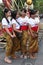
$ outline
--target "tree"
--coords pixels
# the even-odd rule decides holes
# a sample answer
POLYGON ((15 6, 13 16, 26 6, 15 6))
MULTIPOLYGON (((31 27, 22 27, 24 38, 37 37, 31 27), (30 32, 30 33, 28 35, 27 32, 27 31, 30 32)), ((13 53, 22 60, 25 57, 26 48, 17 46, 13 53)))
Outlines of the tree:
POLYGON ((0 23, 3 17, 3 12, 1 8, 0 9, 0 23))
POLYGON ((33 0, 34 5, 34 9, 41 11, 39 12, 42 13, 43 13, 43 0, 33 0))

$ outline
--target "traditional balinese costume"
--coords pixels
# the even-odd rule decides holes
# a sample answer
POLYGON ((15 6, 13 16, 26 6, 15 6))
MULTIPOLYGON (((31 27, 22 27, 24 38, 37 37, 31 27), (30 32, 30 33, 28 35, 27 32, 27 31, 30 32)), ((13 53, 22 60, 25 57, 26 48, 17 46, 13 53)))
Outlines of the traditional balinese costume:
MULTIPOLYGON (((20 48, 20 40, 18 36, 19 36, 19 33, 17 32, 13 29, 16 35, 15 40, 14 38, 15 46, 16 46, 15 49, 16 50, 18 51, 20 48)), ((14 23, 15 24, 15 28, 18 30, 20 30, 20 25, 17 23, 15 19, 12 19, 12 27, 14 23)))
POLYGON ((30 26, 31 25, 32 34, 33 33, 35 37, 33 38, 30 34, 30 43, 29 48, 29 52, 34 53, 38 52, 38 47, 39 49, 38 44, 38 31, 37 33, 38 29, 39 19, 34 18, 36 19, 30 18, 29 21, 30 26))
POLYGON ((28 25, 29 19, 27 19, 28 17, 26 15, 24 18, 20 17, 16 20, 19 22, 20 26, 20 30, 22 30, 22 34, 21 41, 21 50, 24 54, 25 53, 28 51, 27 46, 27 41, 28 39, 28 44, 29 46, 29 42, 28 29, 28 25), (27 17, 27 18, 26 18, 26 17, 27 17))
POLYGON ((13 58, 15 50, 15 45, 16 43, 14 41, 15 38, 11 38, 11 36, 6 32, 5 27, 6 26, 11 33, 12 34, 13 34, 13 30, 12 25, 10 18, 6 19, 7 18, 3 18, 2 21, 3 32, 5 36, 7 44, 6 45, 6 56, 12 56, 13 58), (8 22, 9 20, 9 24, 8 22))

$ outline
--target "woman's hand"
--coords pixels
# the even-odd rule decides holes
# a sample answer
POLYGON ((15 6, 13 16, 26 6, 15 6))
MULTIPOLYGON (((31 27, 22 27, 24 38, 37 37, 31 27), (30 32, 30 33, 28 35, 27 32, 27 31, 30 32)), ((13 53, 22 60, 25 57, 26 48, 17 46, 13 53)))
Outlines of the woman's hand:
POLYGON ((14 37, 17 37, 15 36, 17 35, 13 34, 14 37))
POLYGON ((14 35, 11 35, 12 38, 14 38, 14 35))
POLYGON ((14 34, 10 36, 13 38, 17 36, 14 34))
POLYGON ((36 32, 35 37, 38 37, 38 34, 36 32))
POLYGON ((22 31, 19 32, 22 33, 22 31))
POLYGON ((35 37, 35 35, 33 34, 31 34, 34 39, 35 37))
POLYGON ((30 35, 30 31, 28 31, 28 35, 30 35))

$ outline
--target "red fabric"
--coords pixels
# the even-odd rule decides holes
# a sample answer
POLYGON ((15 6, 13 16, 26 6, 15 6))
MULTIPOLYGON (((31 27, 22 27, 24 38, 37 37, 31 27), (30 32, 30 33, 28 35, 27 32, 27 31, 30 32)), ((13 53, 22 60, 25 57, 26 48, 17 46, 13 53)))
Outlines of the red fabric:
POLYGON ((37 31, 38 30, 38 26, 37 26, 30 28, 34 31, 37 31))
MULTIPOLYGON (((8 29, 11 33, 13 29, 12 28, 12 27, 8 28, 8 29)), ((6 30, 4 29, 2 30, 6 32, 6 30)))
POLYGON ((22 26, 21 25, 20 30, 28 30, 28 26, 22 26))

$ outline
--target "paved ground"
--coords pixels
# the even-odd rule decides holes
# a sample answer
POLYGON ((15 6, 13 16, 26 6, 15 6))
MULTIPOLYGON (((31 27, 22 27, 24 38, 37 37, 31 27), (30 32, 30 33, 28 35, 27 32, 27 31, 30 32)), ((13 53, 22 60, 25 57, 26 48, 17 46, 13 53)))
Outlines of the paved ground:
MULTIPOLYGON (((0 49, 0 65, 43 65, 43 39, 42 37, 40 41, 39 39, 39 51, 37 55, 37 58, 33 60, 34 59, 28 59, 30 58, 26 59, 21 59, 19 58, 15 60, 12 59, 12 64, 8 64, 4 62, 5 52, 3 49, 0 49)), ((40 34, 40 38, 41 36, 43 32, 39 33, 40 34)))

